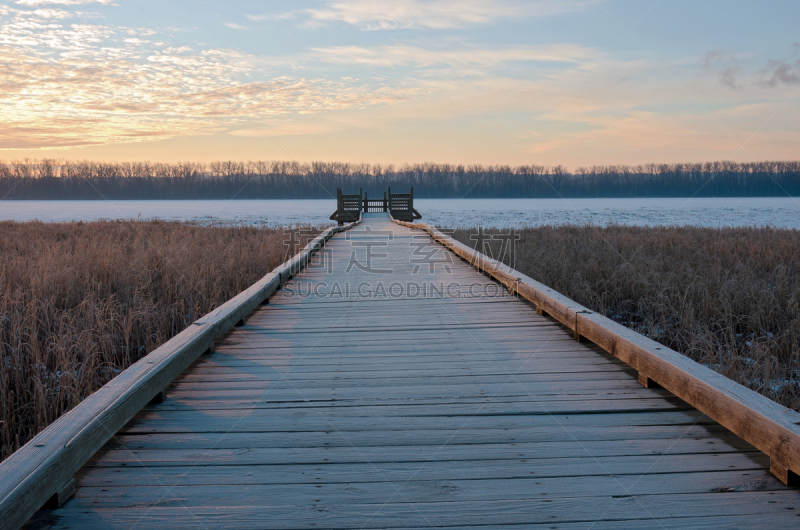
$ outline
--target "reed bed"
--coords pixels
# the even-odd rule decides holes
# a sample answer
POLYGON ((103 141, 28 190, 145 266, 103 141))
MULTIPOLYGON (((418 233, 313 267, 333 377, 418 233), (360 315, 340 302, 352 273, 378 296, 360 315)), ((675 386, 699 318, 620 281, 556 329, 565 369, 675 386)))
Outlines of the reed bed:
POLYGON ((184 329, 187 325, 252 284, 306 244, 308 237, 319 233, 321 229, 306 227, 290 229, 242 227, 206 227, 174 222, 107 221, 86 223, 0 222, 0 458, 6 458, 30 438, 147 353, 184 329))
MULTIPOLYGON (((800 231, 768 228, 636 227, 614 226, 546 226, 519 230, 513 250, 501 255, 502 238, 509 230, 486 230, 481 246, 485 252, 587 307, 637 331, 790 408, 800 411, 800 231)), ((455 238, 475 249, 478 244, 477 230, 459 228, 452 233, 455 238)))

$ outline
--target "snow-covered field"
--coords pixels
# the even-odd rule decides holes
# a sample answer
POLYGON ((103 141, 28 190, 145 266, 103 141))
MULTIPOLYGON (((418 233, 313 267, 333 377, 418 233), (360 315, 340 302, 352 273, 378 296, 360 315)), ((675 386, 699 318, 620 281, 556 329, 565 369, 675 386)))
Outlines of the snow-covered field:
MULTIPOLYGON (((576 224, 670 225, 733 226, 770 226, 800 229, 800 198, 704 198, 697 199, 417 199, 414 206, 423 216, 423 221, 443 226, 471 226, 480 225, 489 227, 576 224)), ((335 200, 293 200, 279 201, 239 200, 235 201, 0 201, 0 220, 57 222, 74 220, 123 219, 154 219, 195 221, 204 224, 221 223, 281 225, 330 223, 328 218, 335 208, 335 200)))

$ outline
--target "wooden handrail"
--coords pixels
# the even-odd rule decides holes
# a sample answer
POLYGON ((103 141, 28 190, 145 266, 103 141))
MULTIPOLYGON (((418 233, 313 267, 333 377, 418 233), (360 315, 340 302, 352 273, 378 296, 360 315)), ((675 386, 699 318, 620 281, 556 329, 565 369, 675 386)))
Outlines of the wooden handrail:
POLYGON ((425 230, 437 241, 477 268, 487 273, 514 293, 533 303, 539 311, 545 312, 573 331, 576 339, 586 338, 639 372, 640 380, 651 380, 722 425, 769 456, 771 472, 785 485, 798 485, 800 470, 800 415, 667 347, 588 309, 529 277, 451 238, 429 224, 404 222, 391 218, 394 222, 407 227, 425 230))
POLYGON ((135 363, 46 428, 0 464, 0 529, 17 529, 38 510, 126 423, 204 352, 213 346, 213 342, 258 306, 308 263, 312 256, 334 234, 348 229, 362 222, 360 216, 358 220, 345 226, 328 228, 292 257, 244 291, 196 321, 186 329, 135 363))

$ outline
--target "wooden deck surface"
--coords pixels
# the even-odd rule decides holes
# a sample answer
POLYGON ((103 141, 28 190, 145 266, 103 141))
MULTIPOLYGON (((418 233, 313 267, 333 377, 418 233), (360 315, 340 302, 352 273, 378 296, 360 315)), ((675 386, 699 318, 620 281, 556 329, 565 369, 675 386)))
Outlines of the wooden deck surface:
POLYGON ((198 361, 169 387, 165 403, 148 405, 76 475, 77 495, 57 511, 40 511, 29 525, 74 528, 400 528, 542 526, 549 528, 800 527, 800 494, 777 481, 768 473, 768 458, 665 391, 640 387, 636 373, 592 345, 573 341, 570 332, 524 302, 503 293, 496 284, 444 250, 426 234, 390 223, 385 214, 366 214, 362 225, 334 237, 315 261, 237 328, 217 342, 217 352, 198 361))

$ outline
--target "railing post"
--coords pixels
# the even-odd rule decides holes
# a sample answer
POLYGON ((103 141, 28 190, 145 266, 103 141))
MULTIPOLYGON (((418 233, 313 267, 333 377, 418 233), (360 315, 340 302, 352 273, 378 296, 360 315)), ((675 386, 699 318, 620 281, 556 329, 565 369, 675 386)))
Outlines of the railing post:
POLYGON ((359 213, 365 212, 364 211, 364 202, 363 188, 359 188, 359 213))
POLYGON ((344 211, 344 206, 342 197, 341 188, 337 188, 337 218, 338 226, 343 226, 343 220, 342 222, 344 211))
POLYGON ((369 208, 368 193, 364 191, 363 204, 363 212, 369 212, 369 208))
POLYGON ((388 196, 388 200, 387 207, 389 212, 393 211, 392 210, 392 202, 391 189, 389 186, 387 189, 388 196))
POLYGON ((387 194, 385 190, 384 192, 383 205, 383 212, 388 212, 387 194))

